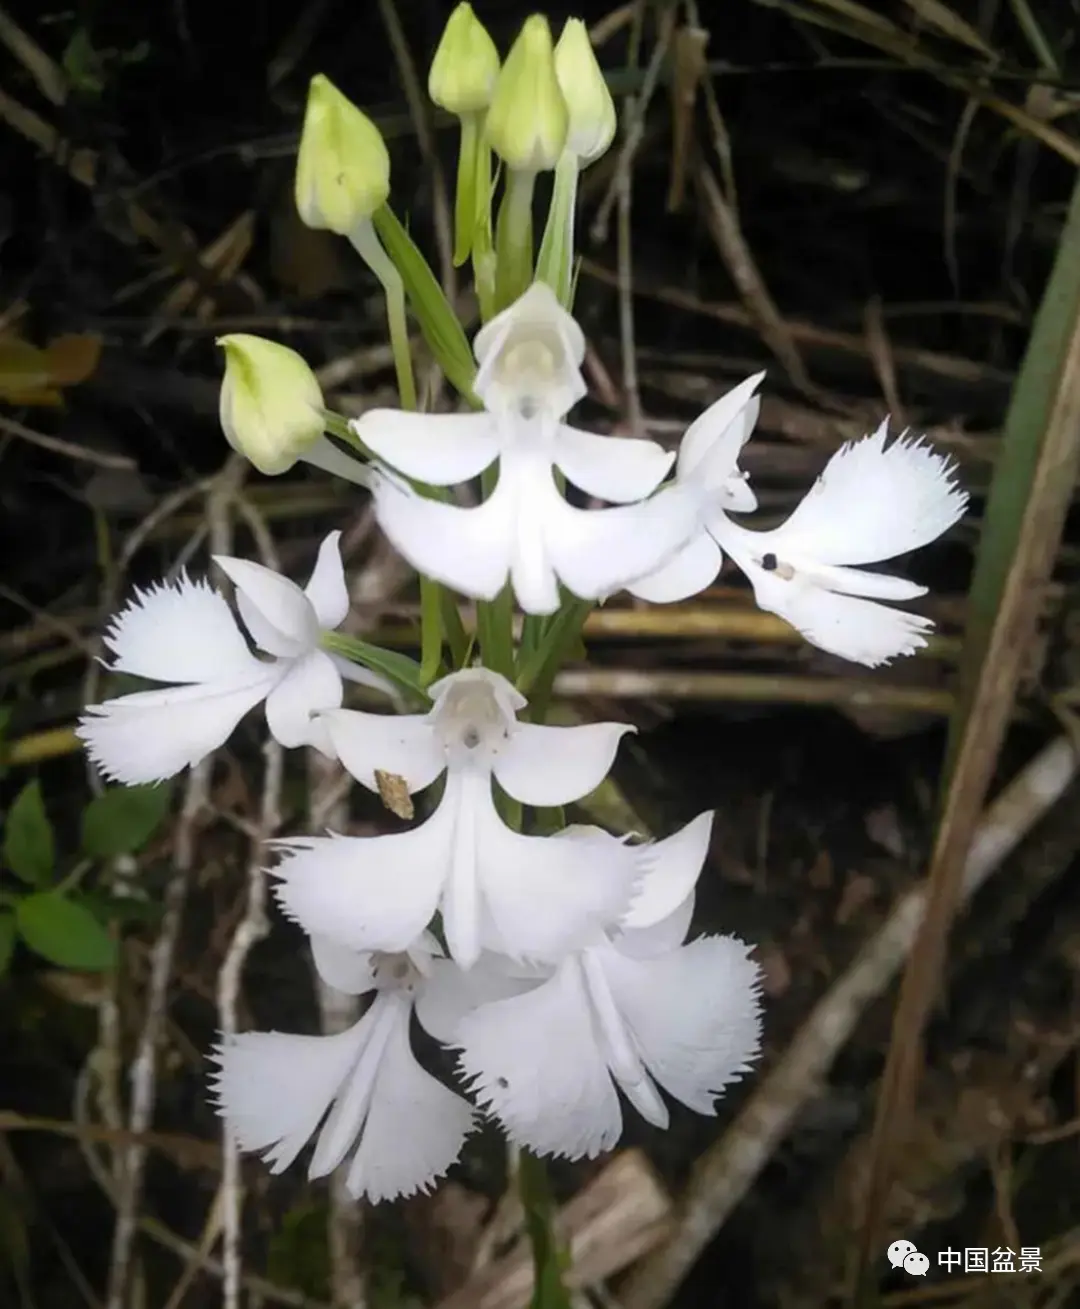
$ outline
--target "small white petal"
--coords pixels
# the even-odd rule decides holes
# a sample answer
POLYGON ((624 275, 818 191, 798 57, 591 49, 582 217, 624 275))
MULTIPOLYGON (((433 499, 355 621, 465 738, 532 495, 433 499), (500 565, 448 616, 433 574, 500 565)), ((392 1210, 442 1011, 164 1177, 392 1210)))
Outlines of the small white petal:
POLYGON ((702 530, 695 536, 665 564, 654 571, 628 584, 625 589, 631 594, 645 601, 655 603, 672 603, 700 593, 714 582, 722 565, 722 552, 708 532, 702 530))
POLYGON ((677 484, 664 488, 650 499, 636 505, 587 511, 575 508, 562 499, 551 482, 532 491, 535 496, 542 497, 547 551, 561 580, 576 595, 585 599, 605 597, 666 563, 693 535, 698 525, 698 504, 695 492, 677 484))
POLYGON ((489 413, 423 414, 391 409, 372 409, 351 423, 352 430, 379 458, 408 477, 433 485, 446 486, 470 480, 492 464, 499 457, 500 449, 496 425, 489 413))
POLYGON ((237 587, 237 602, 241 615, 256 641, 269 653, 284 656, 295 656, 315 647, 319 638, 319 625, 313 606, 304 593, 295 583, 270 569, 252 561, 225 556, 214 556, 215 561, 237 587), (277 648, 271 648, 270 639, 276 639, 277 648))
POLYGON ((428 1074, 415 1060, 409 1040, 408 1009, 404 1020, 395 1023, 385 1047, 377 1073, 364 1130, 346 1178, 346 1189, 355 1198, 366 1198, 374 1202, 426 1191, 456 1162, 464 1141, 477 1123, 472 1106, 428 1074))
POLYGON ((484 326, 474 339, 474 350, 479 366, 472 388, 488 411, 504 417, 516 414, 542 412, 547 418, 561 419, 587 392, 581 370, 585 349, 584 335, 575 320, 563 308, 550 288, 540 282, 534 284, 514 303, 484 326))
POLYGON ((692 889, 686 897, 669 915, 646 927, 621 929, 612 937, 620 952, 632 958, 643 959, 670 952, 683 944, 689 932, 694 912, 696 895, 692 889))
POLYGON ((676 472, 680 479, 696 478, 711 490, 719 490, 736 470, 740 453, 756 423, 760 407, 760 398, 754 394, 766 375, 763 371, 747 378, 704 411, 688 428, 680 443, 676 472))
POLYGON ((357 1025, 363 1039, 357 1060, 334 1102, 319 1133, 307 1174, 312 1179, 328 1175, 343 1162, 363 1133, 370 1108, 381 1063, 395 1028, 403 1023, 407 1027, 411 1007, 404 996, 384 991, 378 994, 357 1025))
POLYGON ((335 629, 343 622, 349 611, 350 602, 340 550, 341 531, 332 531, 322 542, 313 571, 304 592, 314 610, 318 624, 324 630, 330 631, 335 629))
POLYGON ((401 692, 386 678, 344 657, 328 651, 329 655, 343 680, 378 691, 397 703, 401 692))
POLYGON ((606 925, 617 920, 629 905, 639 873, 636 851, 604 832, 592 829, 571 840, 518 834, 505 826, 491 802, 478 808, 477 854, 482 892, 494 938, 483 943, 513 958, 554 961, 596 939, 606 925))
POLYGON ((565 727, 518 723, 494 760, 493 772, 500 785, 513 797, 525 804, 538 807, 564 805, 580 799, 598 786, 609 773, 623 735, 636 730, 631 724, 599 723, 565 727))
POLYGON ((630 907, 619 922, 623 929, 647 928, 666 918, 679 908, 694 889, 708 853, 714 815, 712 811, 705 811, 668 838, 637 848, 640 866, 645 869, 630 907))
POLYGON ((354 779, 373 792, 379 789, 375 774, 377 770, 402 778, 412 794, 429 786, 446 768, 445 754, 426 715, 384 715, 344 709, 336 709, 323 714, 320 719, 341 762, 354 779))
POLYGON ((280 744, 290 748, 308 744, 322 747, 327 744, 317 724, 312 722, 312 714, 341 705, 343 691, 341 679, 333 660, 324 652, 317 649, 304 655, 289 667, 285 675, 270 693, 266 703, 266 719, 271 733, 280 744))
POLYGON ((699 939, 668 954, 644 960, 630 959, 615 949, 604 952, 603 969, 619 1011, 648 1070, 671 1095, 699 1113, 713 1114, 715 1097, 750 1068, 760 1049, 760 969, 749 957, 749 948, 734 937, 710 937, 699 939))
POLYGON ((779 557, 796 556, 822 564, 856 565, 883 561, 930 543, 958 521, 967 506, 967 495, 953 481, 955 465, 920 439, 901 435, 886 449, 887 422, 883 422, 874 434, 845 445, 832 456, 818 480, 785 523, 770 535, 773 543, 762 548, 775 551, 779 557))
POLYGON ((212 1084, 217 1106, 241 1149, 264 1151, 273 1171, 278 1173, 290 1164, 314 1133, 355 1066, 367 1036, 362 1023, 334 1036, 306 1036, 272 1032, 250 1032, 227 1039, 217 1056, 220 1065, 212 1084))
POLYGON ((902 655, 909 655, 926 645, 926 635, 933 627, 932 621, 923 616, 890 607, 873 601, 825 590, 799 574, 789 581, 746 562, 743 566, 753 586, 756 600, 760 607, 779 616, 796 628, 808 641, 826 651, 870 667, 876 667, 902 655))
POLYGON ((928 588, 903 577, 858 568, 829 565, 815 564, 809 567, 804 566, 798 570, 812 583, 841 594, 882 599, 905 600, 919 597, 927 593, 928 588))
POLYGON ((485 502, 476 508, 466 508, 423 498, 404 485, 380 474, 373 479, 373 495, 377 519, 388 540, 416 570, 471 597, 492 600, 503 587, 509 574, 513 529, 514 501, 500 482, 485 502))
POLYGON ((485 951, 469 969, 463 969, 451 960, 436 960, 431 966, 430 976, 417 998, 415 1008, 417 1018, 428 1034, 447 1046, 454 1044, 458 1025, 465 1015, 483 1004, 521 994, 537 985, 549 975, 549 970, 515 964, 502 956, 485 951))
POLYGON ((321 978, 326 984, 348 995, 361 995, 373 989, 376 984, 372 967, 372 956, 370 952, 361 952, 351 949, 324 935, 314 933, 309 937, 315 967, 321 978))
POLYGON ((497 1117, 512 1140, 541 1154, 591 1158, 614 1147, 622 1131, 622 1115, 616 1092, 600 1051, 578 961, 571 958, 561 965, 551 979, 520 996, 484 1005, 461 1019, 456 1042, 462 1049, 459 1066, 472 1085, 482 1105, 497 1117))
POLYGON ((261 665, 253 658, 227 602, 205 581, 193 581, 184 573, 173 583, 160 583, 143 590, 136 590, 131 600, 111 621, 103 637, 106 648, 115 656, 113 669, 158 681, 189 683, 242 678, 261 665))
POLYGON ((281 844, 288 857, 271 873, 279 880, 274 892, 283 912, 310 934, 320 933, 356 950, 406 951, 433 918, 448 871, 453 813, 442 804, 427 821, 405 832, 364 838, 356 837, 302 838, 281 844))
POLYGON ((351 456, 335 445, 324 435, 298 454, 298 459, 316 468, 354 484, 368 487, 370 483, 370 470, 368 465, 351 456))
POLYGON ((130 785, 161 781, 195 764, 222 745, 247 711, 264 698, 283 672, 277 665, 256 664, 255 676, 239 683, 210 683, 139 692, 89 707, 75 729, 96 767, 108 779, 130 785))
POLYGON ((560 424, 556 435, 552 461, 572 483, 590 495, 618 504, 635 502, 651 494, 665 477, 675 459, 674 452, 668 452, 651 440, 595 435, 560 424))

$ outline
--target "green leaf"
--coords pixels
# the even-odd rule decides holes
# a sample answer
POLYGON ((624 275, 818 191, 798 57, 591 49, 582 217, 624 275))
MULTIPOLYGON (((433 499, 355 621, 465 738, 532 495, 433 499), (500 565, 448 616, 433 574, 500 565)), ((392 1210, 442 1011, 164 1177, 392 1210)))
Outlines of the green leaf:
POLYGON ((81 850, 90 857, 104 859, 132 853, 140 849, 147 843, 169 812, 171 789, 168 785, 112 786, 90 801, 82 815, 81 850))
POLYGON ((373 216, 373 222, 386 250, 402 277, 410 305, 428 345, 448 380, 474 406, 478 406, 471 389, 476 367, 465 333, 427 261, 389 206, 384 204, 373 216))
POLYGON ((23 881, 31 885, 42 885, 51 879, 55 862, 55 853, 53 832, 44 804, 39 781, 35 779, 24 787, 13 802, 6 817, 3 847, 3 859, 6 866, 23 881))
POLYGON ((20 899, 16 907, 16 918, 19 935, 31 950, 60 967, 90 971, 99 971, 114 967, 117 957, 116 942, 93 914, 85 905, 48 890, 20 899))
POLYGON ((1 912, 0 917, 0 978, 7 972, 13 952, 16 932, 15 916, 8 912, 1 912))
POLYGON ((384 649, 336 631, 323 632, 322 644, 325 649, 358 663, 387 678, 425 703, 430 703, 422 679, 420 664, 406 655, 384 649))

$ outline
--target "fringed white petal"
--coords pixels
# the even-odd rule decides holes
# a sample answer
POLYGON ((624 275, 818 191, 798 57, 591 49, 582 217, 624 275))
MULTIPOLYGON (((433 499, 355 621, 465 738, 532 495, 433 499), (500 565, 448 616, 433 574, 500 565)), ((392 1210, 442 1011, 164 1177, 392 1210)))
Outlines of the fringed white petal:
POLYGON ((672 603, 700 593, 714 582, 721 568, 723 557, 720 549, 708 532, 701 530, 666 563, 652 572, 627 584, 626 589, 631 595, 651 603, 672 603))
POLYGON ((403 779, 410 792, 414 793, 430 785, 446 768, 446 756, 426 715, 384 715, 344 709, 336 709, 322 715, 321 720, 339 759, 352 777, 374 793, 379 789, 375 773, 381 771, 403 779))
POLYGON ((832 457, 817 482, 782 526, 771 534, 772 544, 762 548, 775 551, 779 557, 796 556, 822 564, 865 564, 886 560, 929 543, 957 522, 964 513, 968 496, 954 482, 955 465, 950 459, 935 452, 924 440, 903 434, 886 447, 887 419, 871 436, 844 445, 832 457))
POLYGON ((477 508, 466 508, 423 498, 396 480, 380 475, 373 478, 373 495, 377 519, 388 540, 409 563, 420 572, 471 597, 490 600, 496 596, 507 581, 512 548, 514 503, 500 481, 492 495, 477 508))
POLYGON ((647 497, 659 486, 674 462, 675 454, 664 450, 658 443, 648 440, 594 434, 560 424, 556 436, 552 460, 570 482, 588 494, 618 504, 631 503, 647 497))
POLYGON ((251 1032, 230 1037, 214 1055, 219 1065, 210 1082, 217 1107, 241 1149, 261 1151, 275 1173, 281 1171, 291 1163, 314 1134, 355 1067, 367 1038, 363 1022, 333 1036, 308 1036, 271 1032, 251 1032))
POLYGON ((310 935, 310 945, 316 970, 324 983, 347 995, 361 995, 373 989, 376 983, 373 971, 372 953, 353 950, 322 934, 316 933, 310 935))
POLYGON ((434 915, 448 870, 453 814, 441 807, 425 822, 403 833, 366 837, 300 838, 279 844, 287 856, 272 872, 276 879, 275 894, 284 914, 311 934, 319 933, 356 950, 404 951, 421 934, 434 915))
POLYGON ((484 1005, 461 1019, 456 1042, 462 1049, 459 1066, 481 1103, 500 1121, 511 1140, 538 1153, 577 1158, 594 1157, 614 1147, 622 1131, 622 1115, 617 1094, 601 1054, 578 961, 570 958, 544 983, 520 996, 484 1005))
POLYGON ((517 834, 505 826, 491 803, 478 807, 478 852, 480 884, 494 937, 483 944, 517 959, 554 961, 598 938, 607 925, 618 920, 629 905, 640 872, 635 849, 599 830, 589 830, 565 839, 517 834))
POLYGON ((451 960, 436 960, 431 966, 430 976, 417 997, 415 1011, 419 1022, 432 1037, 446 1045, 454 1044, 459 1023, 464 1016, 481 1005, 524 993, 542 982, 549 974, 549 970, 515 965, 504 957, 484 951, 470 968, 464 970, 451 960))
POLYGON ((625 929, 636 929, 649 927, 667 918, 682 904, 694 889, 708 853, 714 815, 711 810, 699 815, 670 837, 637 848, 639 864, 644 871, 631 905, 620 921, 620 926, 625 929))
POLYGON ((760 398, 754 394, 766 375, 763 371, 747 378, 704 411, 689 427, 682 438, 678 452, 677 473, 680 480, 693 478, 712 491, 720 490, 736 472, 739 456, 756 422, 760 408, 760 398))
POLYGON ((313 606, 301 589, 289 579, 253 561, 224 556, 214 556, 215 561, 237 587, 237 603, 242 617, 257 643, 269 653, 282 656, 297 656, 317 646, 319 638, 319 625, 313 606))
POLYGON ((191 683, 242 679, 260 664, 251 654, 226 600, 204 580, 193 581, 183 572, 175 582, 155 584, 144 590, 136 590, 127 605, 111 619, 103 638, 105 647, 114 655, 113 669, 162 682, 191 683))
POLYGON ((837 593, 816 585, 811 578, 797 575, 790 580, 740 560, 753 586, 756 600, 760 607, 783 618, 800 632, 806 640, 826 651, 870 667, 877 667, 897 657, 911 654, 926 645, 926 634, 933 629, 933 622, 924 616, 893 608, 870 600, 837 593))
POLYGON ((406 476, 432 485, 446 486, 470 480, 492 464, 500 453, 497 427, 488 413, 446 414, 423 414, 391 409, 372 409, 351 423, 352 430, 379 458, 406 476))
POLYGON ((541 807, 567 804, 580 799, 598 786, 608 774, 623 736, 636 730, 631 724, 599 723, 565 727, 518 723, 494 760, 493 773, 504 790, 524 804, 541 807))
POLYGON ((386 1042, 376 1076, 365 1126, 346 1178, 346 1189, 355 1199, 366 1198, 374 1202, 428 1191, 458 1158, 465 1139, 477 1124, 473 1107, 426 1072, 415 1060, 409 1038, 408 1007, 403 1021, 396 1021, 386 1042))
POLYGON ((320 628, 329 631, 334 630, 343 622, 349 611, 350 601, 340 550, 341 531, 332 531, 322 542, 313 571, 304 592, 314 611, 320 628))
POLYGON ((210 683, 139 692, 89 707, 75 729, 97 769, 108 779, 130 785, 162 781, 195 764, 222 745, 247 711, 263 699, 281 676, 281 667, 254 662, 255 676, 238 683, 210 683))
POLYGON ((650 499, 636 505, 594 510, 575 509, 560 497, 550 478, 531 492, 542 504, 547 552, 561 581, 576 595, 586 599, 606 597, 664 564, 688 541, 698 528, 698 500, 695 492, 677 484, 664 488, 650 499))
POLYGON ((715 1098, 748 1070, 760 1049, 760 971, 744 943, 732 937, 703 937, 666 955, 644 960, 630 959, 615 949, 604 952, 603 970, 620 1013, 650 1074, 675 1098, 700 1113, 713 1114, 715 1098))
POLYGON ((329 754, 329 743, 320 726, 320 720, 312 720, 312 715, 341 705, 343 693, 341 678, 333 661, 325 652, 316 649, 295 661, 268 696, 266 704, 267 723, 273 737, 282 745, 291 748, 311 744, 329 754))

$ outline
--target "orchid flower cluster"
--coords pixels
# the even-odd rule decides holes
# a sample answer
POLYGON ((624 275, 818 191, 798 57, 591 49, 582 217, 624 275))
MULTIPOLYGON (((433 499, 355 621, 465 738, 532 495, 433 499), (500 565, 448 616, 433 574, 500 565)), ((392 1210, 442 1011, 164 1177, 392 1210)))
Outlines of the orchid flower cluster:
POLYGON ((709 587, 727 555, 747 577, 759 605, 786 620, 815 646, 872 667, 925 645, 930 620, 895 606, 925 589, 866 567, 931 542, 960 518, 966 502, 947 461, 915 436, 889 441, 886 427, 839 450, 785 524, 760 530, 742 522, 758 505, 739 458, 759 416, 761 373, 725 393, 686 430, 676 454, 649 440, 597 434, 566 422, 586 393, 584 334, 572 315, 574 206, 579 174, 612 143, 616 113, 582 23, 570 19, 556 44, 544 17, 530 17, 504 62, 467 3, 455 9, 431 67, 430 94, 460 122, 454 259, 471 262, 482 324, 470 344, 428 265, 388 203, 390 160, 377 127, 322 76, 312 82, 297 166, 296 197, 304 221, 347 237, 383 285, 401 404, 349 420, 327 408, 313 372, 294 350, 251 336, 228 336, 220 419, 229 442, 265 474, 281 474, 301 459, 366 489, 383 533, 420 575, 420 661, 348 635, 349 597, 337 531, 326 537, 305 588, 259 564, 225 556, 215 561, 234 589, 236 610, 211 583, 186 576, 136 592, 104 635, 113 670, 165 684, 88 707, 78 730, 101 773, 128 785, 165 779, 209 756, 257 704, 280 745, 320 750, 412 825, 375 837, 332 834, 277 840, 271 876, 280 910, 306 933, 322 980, 371 1002, 353 1028, 331 1037, 250 1031, 217 1048, 213 1092, 232 1139, 281 1171, 314 1139, 309 1177, 346 1167, 349 1192, 375 1201, 425 1190, 446 1173, 483 1117, 494 1120, 512 1143, 541 1156, 592 1157, 616 1144, 625 1102, 658 1128, 669 1123, 667 1096, 703 1114, 752 1066, 760 1045, 759 973, 746 944, 728 935, 689 938, 696 883, 706 860, 713 814, 706 812, 666 839, 644 841, 566 822, 563 811, 602 784, 630 727, 609 721, 556 727, 543 722, 558 665, 575 649, 590 607, 624 590, 643 601, 672 603, 709 587), (409 309, 427 346, 463 399, 461 413, 418 412, 407 317, 409 309), (456 1056, 457 1081, 435 1077, 415 1057, 413 1021, 456 1056), (555 173, 539 251, 532 229, 536 177, 555 173), (349 682, 387 699, 383 713, 344 706, 349 682), (474 600, 468 624, 452 593, 474 600))

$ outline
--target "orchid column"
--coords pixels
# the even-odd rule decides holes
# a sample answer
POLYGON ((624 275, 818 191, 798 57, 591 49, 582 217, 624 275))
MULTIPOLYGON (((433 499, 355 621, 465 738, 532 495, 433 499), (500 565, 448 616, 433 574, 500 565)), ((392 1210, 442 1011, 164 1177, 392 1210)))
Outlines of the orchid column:
MULTIPOLYGON (((599 434, 567 419, 587 394, 584 333, 572 313, 574 205, 578 174, 611 144, 615 111, 582 23, 570 19, 556 45, 544 17, 532 15, 504 62, 467 3, 452 15, 430 71, 429 90, 461 123, 454 258, 473 261, 481 323, 471 340, 390 200, 390 157, 375 125, 322 75, 313 78, 297 168, 297 202, 304 221, 348 238, 384 288, 400 403, 349 420, 327 408, 310 367, 290 348, 249 336, 226 336, 221 418, 227 440, 269 476, 306 462, 365 489, 384 534, 421 577, 420 661, 353 638, 338 531, 326 536, 306 588, 239 558, 213 561, 234 587, 238 618, 212 582, 187 577, 136 592, 105 635, 115 670, 166 684, 88 707, 79 731, 100 770, 127 784, 164 779, 219 749, 249 711, 264 701, 267 728, 285 747, 315 746, 410 825, 376 836, 292 837, 273 843, 275 891, 283 914, 303 929, 326 984, 372 1000, 354 1029, 331 1037, 248 1032, 218 1047, 214 1094, 234 1140, 282 1170, 314 1139, 310 1178, 344 1167, 352 1195, 378 1201, 431 1188, 484 1118, 536 1156, 591 1157, 617 1144, 626 1106, 663 1128, 673 1099, 704 1115, 756 1059, 760 1040, 758 967, 735 937, 690 937, 695 884, 707 858, 711 813, 657 843, 565 823, 564 810, 603 782, 630 727, 609 722, 557 728, 541 722, 555 675, 592 605, 625 590, 645 601, 672 602, 708 587, 728 554, 749 579, 757 600, 822 648, 873 667, 924 645, 930 621, 896 606, 924 589, 866 568, 932 541, 960 518, 966 502, 947 461, 914 436, 888 442, 886 427, 839 450, 786 524, 758 531, 741 524, 757 502, 738 460, 758 418, 760 373, 716 400, 670 452, 653 442, 599 434), (406 310, 462 401, 457 412, 418 413, 406 310), (410 1033, 412 1017, 458 1056, 457 1080, 448 1086, 417 1062, 410 1033), (532 239, 536 175, 555 171, 539 258, 532 239), (345 705, 351 684, 383 698, 378 713, 345 705), (504 163, 496 229, 493 151, 504 163), (456 597, 475 601, 470 631, 456 597)), ((542 1286, 560 1286, 533 1156, 521 1176, 542 1286)))

